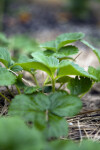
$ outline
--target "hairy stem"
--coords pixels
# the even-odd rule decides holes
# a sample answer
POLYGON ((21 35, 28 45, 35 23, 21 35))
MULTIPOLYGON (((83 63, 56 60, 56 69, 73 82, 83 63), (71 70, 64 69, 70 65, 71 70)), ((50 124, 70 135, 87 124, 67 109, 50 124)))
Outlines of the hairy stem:
POLYGON ((35 82, 36 85, 39 86, 39 84, 34 73, 31 73, 35 82))
POLYGON ((14 97, 13 93, 11 91, 7 85, 6 88, 12 97, 14 97))
POLYGON ((1 96, 9 102, 10 102, 10 99, 9 99, 4 95, 0 92, 0 96, 1 96))
POLYGON ((21 92, 17 85, 15 85, 19 95, 20 93, 21 95, 21 92))
POLYGON ((55 79, 52 79, 52 92, 55 92, 55 79))

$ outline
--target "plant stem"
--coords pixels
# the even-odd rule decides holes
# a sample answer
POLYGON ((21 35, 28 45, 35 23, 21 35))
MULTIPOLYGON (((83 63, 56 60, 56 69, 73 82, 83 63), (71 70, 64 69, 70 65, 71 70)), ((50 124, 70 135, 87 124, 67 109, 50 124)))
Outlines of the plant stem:
POLYGON ((55 92, 55 79, 52 79, 52 92, 55 92))
POLYGON ((11 91, 7 85, 6 87, 11 96, 14 97, 13 93, 11 91))
POLYGON ((32 75, 36 85, 39 87, 39 84, 36 78, 35 74, 32 73, 32 75))
POLYGON ((45 86, 45 85, 47 82, 49 78, 49 76, 47 76, 44 82, 43 86, 45 86))
POLYGON ((10 102, 10 99, 9 99, 0 92, 0 96, 1 96, 9 102, 10 102))
POLYGON ((58 89, 59 91, 63 85, 63 83, 61 84, 60 85, 58 89))
POLYGON ((15 85, 19 95, 20 93, 21 95, 21 92, 17 85, 15 85))

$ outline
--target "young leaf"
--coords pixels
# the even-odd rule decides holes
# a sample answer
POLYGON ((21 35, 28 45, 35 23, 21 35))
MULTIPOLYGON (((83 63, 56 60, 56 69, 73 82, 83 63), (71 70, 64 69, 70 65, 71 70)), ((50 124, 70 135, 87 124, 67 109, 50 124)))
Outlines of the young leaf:
POLYGON ((79 32, 80 33, 76 32, 78 33, 68 33, 62 34, 56 38, 56 40, 48 42, 45 43, 40 45, 40 47, 45 48, 47 50, 51 50, 55 52, 60 49, 60 48, 65 46, 67 44, 74 42, 83 38, 84 36, 84 34, 79 32))
POLYGON ((91 75, 82 68, 78 66, 78 65, 73 62, 66 60, 64 62, 64 60, 60 62, 59 67, 58 73, 58 77, 60 77, 68 75, 74 75, 86 77, 96 80, 97 80, 95 76, 91 75))
POLYGON ((8 68, 9 67, 11 63, 11 59, 10 54, 7 49, 0 47, 0 62, 1 62, 8 68))
POLYGON ((56 52, 56 45, 55 40, 53 41, 46 42, 40 45, 41 48, 45 48, 47 50, 51 50, 55 52, 56 52))
POLYGON ((82 107, 82 103, 80 99, 77 97, 76 96, 68 95, 64 92, 65 93, 61 92, 56 92, 52 94, 49 96, 49 98, 51 102, 50 111, 54 114, 61 117, 70 117, 78 113, 82 107))
POLYGON ((15 118, 9 117, 10 118, 6 117, 7 118, 2 117, 1 119, 0 117, 0 136, 1 134, 0 141, 0 149, 3 150, 34 150, 32 149, 37 150, 44 149, 45 144, 43 136, 35 127, 31 129, 26 126, 23 120, 13 117, 15 118))
POLYGON ((98 82, 99 80, 100 82, 100 68, 95 69, 94 67, 90 66, 88 69, 89 74, 90 74, 96 77, 98 82))
POLYGON ((52 76, 51 70, 44 64, 40 62, 34 61, 30 62, 22 63, 18 63, 14 64, 14 66, 19 65, 20 66, 25 70, 30 72, 33 68, 34 69, 45 71, 48 75, 52 76))
POLYGON ((86 41, 85 40, 81 40, 81 42, 93 50, 93 51, 97 57, 100 63, 100 50, 98 50, 98 49, 94 47, 86 41))
POLYGON ((61 35, 56 38, 56 43, 57 49, 59 49, 67 44, 74 42, 83 38, 84 36, 84 34, 80 32, 78 33, 79 32, 75 33, 66 33, 61 35))
POLYGON ((16 81, 16 77, 10 72, 5 68, 0 67, 0 86, 6 86, 14 84, 16 81))
POLYGON ((54 74, 56 69, 57 69, 59 64, 59 60, 56 58, 52 56, 48 56, 50 57, 43 55, 45 54, 38 52, 40 53, 36 52, 34 53, 32 53, 32 55, 36 61, 40 62, 47 66, 51 71, 52 74, 54 74))
POLYGON ((69 46, 63 47, 60 49, 59 50, 57 53, 57 54, 65 56, 68 56, 77 54, 79 51, 77 47, 70 45, 69 46))
POLYGON ((20 66, 16 65, 17 66, 11 66, 10 69, 11 70, 15 72, 18 72, 23 70, 24 69, 20 66))
POLYGON ((71 94, 74 95, 79 95, 83 93, 84 93, 90 89, 92 85, 92 81, 89 79, 91 78, 81 77, 76 76, 74 80, 74 78, 69 80, 71 81, 67 83, 69 84, 67 86, 70 91, 71 94))

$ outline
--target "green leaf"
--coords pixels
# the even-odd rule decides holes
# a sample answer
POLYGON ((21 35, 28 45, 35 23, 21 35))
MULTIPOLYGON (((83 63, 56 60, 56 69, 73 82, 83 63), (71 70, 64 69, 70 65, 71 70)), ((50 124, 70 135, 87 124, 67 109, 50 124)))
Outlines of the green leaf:
POLYGON ((64 83, 62 84, 69 82, 71 78, 72 77, 67 76, 63 76, 59 78, 56 80, 56 83, 64 83))
POLYGON ((89 78, 85 77, 80 77, 76 76, 74 80, 74 78, 72 79, 70 79, 70 81, 67 86, 70 91, 71 94, 74 95, 79 95, 86 92, 87 91, 91 88, 92 84, 92 82, 89 78))
POLYGON ((77 54, 79 51, 77 47, 70 45, 69 46, 63 47, 56 53, 59 54, 59 58, 60 56, 60 55, 64 57, 64 56, 68 56, 77 54))
POLYGON ((98 82, 99 80, 100 82, 100 67, 96 69, 94 67, 90 66, 88 69, 89 74, 90 74, 96 77, 98 82))
POLYGON ((52 150, 57 150, 55 149, 60 150, 94 150, 96 147, 96 150, 99 150, 100 148, 100 142, 99 141, 87 140, 82 140, 82 142, 76 143, 78 142, 74 142, 67 140, 55 140, 57 141, 53 141, 51 144, 52 146, 52 150))
POLYGON ((32 58, 31 60, 28 56, 24 55, 20 55, 20 57, 18 59, 18 63, 22 63, 31 62, 34 60, 32 58))
POLYGON ((7 49, 6 49, 2 47, 0 47, 0 62, 1 62, 8 68, 9 67, 11 63, 11 59, 10 54, 7 49))
POLYGON ((79 32, 75 33, 66 33, 61 35, 56 38, 56 43, 57 49, 59 49, 67 44, 74 42, 83 38, 84 36, 84 34, 80 32, 78 33, 79 32))
POLYGON ((68 124, 67 124, 65 119, 57 116, 55 116, 51 114, 48 116, 48 119, 47 126, 44 132, 46 134, 47 138, 58 137, 63 136, 67 136, 68 132, 68 124))
POLYGON ((68 117, 72 116, 76 114, 80 111, 82 107, 82 103, 81 101, 78 97, 70 95, 68 95, 64 92, 56 92, 52 94, 49 96, 49 98, 51 102, 50 111, 54 114, 58 116, 64 117, 68 117))
POLYGON ((59 64, 59 60, 56 58, 52 56, 46 56, 42 53, 38 52, 34 52, 36 53, 32 53, 32 55, 36 61, 40 62, 47 66, 51 71, 52 74, 54 74, 56 69, 58 68, 59 64))
POLYGON ((23 70, 24 69, 20 66, 16 66, 18 65, 15 66, 11 66, 10 69, 11 70, 15 72, 18 72, 23 70))
POLYGON ((0 33, 0 46, 7 47, 9 43, 9 41, 6 37, 4 33, 0 33))
POLYGON ((34 69, 45 71, 48 75, 52 76, 51 70, 45 65, 43 63, 35 61, 31 61, 33 62, 22 63, 18 63, 14 64, 14 66, 19 65, 20 66, 25 70, 30 72, 33 68, 34 69))
POLYGON ((22 88, 26 87, 26 86, 22 80, 23 74, 19 74, 16 78, 16 83, 15 84, 20 88, 22 88))
POLYGON ((44 149, 45 145, 44 139, 43 136, 35 127, 31 129, 27 127, 23 121, 24 120, 22 120, 18 118, 6 117, 7 118, 2 117, 1 119, 0 117, 0 136, 1 134, 0 143, 0 149, 3 150, 34 150, 32 149, 37 150, 44 149))
POLYGON ((93 51, 97 57, 100 63, 100 50, 98 50, 98 49, 94 47, 86 41, 85 40, 81 40, 81 42, 93 50, 93 51))
POLYGON ((74 75, 86 77, 96 80, 97 80, 95 76, 91 75, 82 68, 73 62, 66 60, 64 62, 64 60, 60 62, 58 73, 58 77, 60 77, 68 75, 74 75))
POLYGON ((56 40, 44 43, 40 45, 40 47, 45 48, 47 50, 51 50, 55 52, 58 50, 62 47, 63 47, 67 44, 77 41, 83 38, 84 36, 84 34, 79 32, 80 33, 76 32, 78 33, 68 33, 62 34, 56 38, 56 40))
POLYGON ((15 35, 10 38, 10 47, 9 45, 10 49, 15 49, 19 51, 20 51, 21 54, 24 50, 24 53, 30 54, 28 53, 38 50, 40 50, 38 43, 33 39, 26 35, 18 34, 20 35, 15 35))
POLYGON ((5 68, 1 68, 0 66, 0 86, 6 86, 14 84, 16 81, 16 77, 10 72, 5 68))
POLYGON ((38 92, 36 91, 40 88, 38 87, 25 87, 24 89, 24 93, 27 94, 31 94, 35 92, 38 92))
POLYGON ((53 56, 54 53, 55 55, 55 52, 51 50, 46 50, 42 52, 45 54, 43 55, 49 56, 53 56))
POLYGON ((40 115, 40 111, 42 114, 42 112, 47 110, 49 106, 49 102, 50 103, 47 96, 43 94, 39 94, 33 98, 32 96, 31 98, 25 95, 21 95, 15 96, 15 97, 12 102, 9 108, 9 115, 14 115, 15 117, 15 115, 19 116, 24 117, 25 120, 28 120, 33 122, 36 119, 34 118, 38 119, 37 118, 36 116, 40 115))
POLYGON ((40 44, 41 49, 42 48, 45 48, 47 50, 51 50, 55 52, 56 52, 56 45, 55 40, 53 41, 46 42, 42 44, 40 44))

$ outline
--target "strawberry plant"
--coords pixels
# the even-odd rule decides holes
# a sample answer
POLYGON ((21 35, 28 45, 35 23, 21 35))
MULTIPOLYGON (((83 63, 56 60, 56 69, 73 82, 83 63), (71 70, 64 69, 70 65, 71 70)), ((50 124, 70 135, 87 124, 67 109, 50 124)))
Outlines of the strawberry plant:
POLYGON ((4 48, 0 47, 0 60, 1 64, 0 71, 0 86, 5 86, 9 88, 9 84, 10 85, 16 86, 18 93, 11 101, 0 92, 0 96, 1 96, 10 102, 8 112, 8 116, 18 117, 22 118, 29 127, 35 128, 45 136, 43 137, 47 140, 57 139, 61 136, 66 136, 68 133, 68 124, 66 121, 65 117, 71 117, 79 113, 82 107, 82 103, 80 98, 90 89, 94 82, 100 82, 99 72, 98 68, 89 67, 88 72, 87 72, 81 67, 75 63, 75 58, 73 58, 73 54, 78 56, 79 51, 77 47, 70 44, 74 42, 79 41, 85 44, 92 49, 100 61, 100 52, 92 46, 83 40, 84 34, 82 33, 67 33, 59 36, 53 41, 47 42, 40 45, 40 49, 38 51, 31 53, 31 57, 27 56, 19 59, 17 63, 13 61, 8 51, 4 48), (41 87, 36 77, 37 70, 40 70, 46 72, 46 78, 41 87), (32 75, 35 83, 33 86, 30 86, 27 81, 23 77, 22 70, 27 71, 32 75), (63 85, 67 86, 63 89, 63 85))

